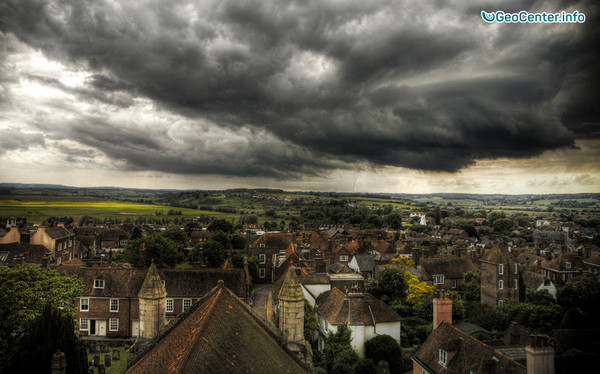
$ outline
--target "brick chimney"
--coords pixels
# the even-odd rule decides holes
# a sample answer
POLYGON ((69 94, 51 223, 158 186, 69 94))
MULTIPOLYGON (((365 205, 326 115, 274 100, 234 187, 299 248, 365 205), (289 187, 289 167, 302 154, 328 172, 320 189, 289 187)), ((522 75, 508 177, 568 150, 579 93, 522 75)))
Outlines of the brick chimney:
POLYGON ((443 290, 440 290, 437 298, 433 299, 433 329, 437 328, 442 321, 446 321, 447 323, 452 324, 452 302, 450 299, 446 299, 443 290))
POLYGON ((531 335, 530 345, 526 346, 526 352, 527 374, 555 374, 554 359, 555 353, 553 348, 548 345, 548 335, 531 335))

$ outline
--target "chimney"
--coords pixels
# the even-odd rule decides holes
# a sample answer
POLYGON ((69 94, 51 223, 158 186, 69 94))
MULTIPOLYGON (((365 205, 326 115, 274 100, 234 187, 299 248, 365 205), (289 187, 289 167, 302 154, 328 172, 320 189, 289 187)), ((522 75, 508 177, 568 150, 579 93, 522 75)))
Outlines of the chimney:
POLYGON ((437 328, 442 321, 446 321, 447 323, 452 324, 452 302, 450 299, 446 299, 443 290, 440 290, 437 298, 433 299, 433 329, 437 328))
POLYGON ((46 255, 42 256, 42 267, 46 267, 45 268, 49 267, 50 259, 50 255, 46 255))
POLYGON ((555 353, 553 348, 548 345, 548 335, 534 335, 531 335, 530 345, 526 347, 527 374, 555 374, 554 359, 555 353))

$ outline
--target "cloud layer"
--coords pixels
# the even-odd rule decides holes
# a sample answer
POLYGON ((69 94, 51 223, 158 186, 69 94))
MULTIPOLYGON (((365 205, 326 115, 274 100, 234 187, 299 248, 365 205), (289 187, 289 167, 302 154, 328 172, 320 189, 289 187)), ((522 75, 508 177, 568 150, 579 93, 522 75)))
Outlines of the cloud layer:
POLYGON ((588 16, 585 24, 485 24, 478 15, 481 10, 498 10, 488 2, 432 2, 424 4, 406 1, 243 1, 73 1, 5 0, 0 5, 0 29, 3 41, 1 87, 4 131, 17 134, 10 140, 0 140, 1 151, 51 145, 72 162, 79 153, 99 163, 111 162, 115 168, 189 174, 212 174, 285 178, 328 173, 333 170, 391 166, 421 170, 455 172, 484 159, 533 157, 552 149, 575 147, 577 138, 599 139, 598 91, 592 84, 598 79, 599 39, 598 5, 591 1, 511 1, 503 10, 557 11, 577 9, 588 16), (32 63, 23 56, 34 55, 59 67, 32 63))

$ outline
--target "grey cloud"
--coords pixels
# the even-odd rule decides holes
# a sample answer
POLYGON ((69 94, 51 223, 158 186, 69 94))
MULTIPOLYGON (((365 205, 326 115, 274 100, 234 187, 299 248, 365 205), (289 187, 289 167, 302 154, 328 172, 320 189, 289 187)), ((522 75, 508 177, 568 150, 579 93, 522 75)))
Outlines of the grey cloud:
MULTIPOLYGON (((108 131, 80 126, 71 129, 71 136, 135 168, 192 173, 287 176, 363 163, 455 172, 481 159, 536 156, 548 149, 573 146, 576 136, 598 133, 597 92, 591 83, 598 72, 598 24, 591 21, 597 12, 590 0, 558 4, 588 10, 588 22, 582 25, 487 25, 481 21, 478 11, 499 5, 464 2, 452 9, 444 1, 432 6, 410 2, 351 1, 329 5, 316 1, 260 1, 152 2, 151 6, 126 1, 119 6, 103 1, 62 1, 60 7, 51 1, 7 0, 0 6, 0 31, 14 33, 30 45, 63 62, 85 62, 98 73, 89 82, 89 90, 77 94, 119 106, 128 106, 115 92, 142 94, 191 119, 210 120, 230 132, 252 128, 270 142, 254 142, 240 155, 183 142, 180 150, 160 142, 157 134, 134 131, 135 125, 122 124, 108 131), (453 70, 472 69, 478 76, 452 79, 453 70), (211 155, 191 154, 209 149, 211 155), (111 79, 99 72, 110 71, 111 79)), ((511 1, 504 10, 539 8, 540 1, 511 1)))
POLYGON ((10 127, 5 129, 0 129, 0 156, 12 151, 25 150, 35 146, 45 146, 44 136, 40 133, 24 133, 19 129, 10 127))

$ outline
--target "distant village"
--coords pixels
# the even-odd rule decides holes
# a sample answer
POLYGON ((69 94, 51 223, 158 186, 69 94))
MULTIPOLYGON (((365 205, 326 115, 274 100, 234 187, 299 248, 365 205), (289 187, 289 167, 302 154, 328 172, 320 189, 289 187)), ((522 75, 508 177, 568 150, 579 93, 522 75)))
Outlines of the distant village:
MULTIPOLYGON (((119 361, 126 361, 126 373, 247 373, 521 373, 566 373, 586 371, 600 359, 600 324, 596 321, 600 308, 600 256, 598 225, 582 225, 571 220, 534 219, 529 228, 505 214, 509 227, 499 233, 485 216, 469 218, 471 229, 451 227, 457 217, 440 217, 430 212, 413 211, 402 217, 402 224, 397 228, 363 229, 317 221, 301 223, 300 227, 266 227, 255 223, 235 226, 226 220, 186 224, 100 224, 95 221, 34 223, 20 217, 6 217, 0 231, 0 265, 5 268, 34 267, 49 268, 64 277, 79 277, 84 287, 73 302, 76 331, 88 350, 87 373, 106 373, 119 361), (175 257, 165 258, 161 240, 169 240, 175 257), (532 234, 526 238, 516 234, 525 229, 532 234)), ((68 373, 70 358, 63 352, 53 352, 53 360, 46 365, 54 373, 68 373)))

